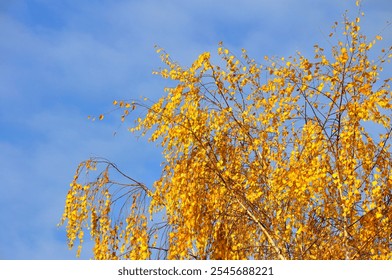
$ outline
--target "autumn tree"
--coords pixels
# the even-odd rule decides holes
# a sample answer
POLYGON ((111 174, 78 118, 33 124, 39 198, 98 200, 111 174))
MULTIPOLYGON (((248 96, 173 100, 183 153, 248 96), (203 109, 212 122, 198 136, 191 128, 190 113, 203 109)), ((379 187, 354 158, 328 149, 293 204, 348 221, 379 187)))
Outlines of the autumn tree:
POLYGON ((342 24, 335 23, 329 40, 337 43, 329 50, 314 45, 314 57, 308 59, 299 53, 289 58, 264 58, 265 62, 261 64, 250 58, 244 49, 241 56, 236 56, 222 45, 217 49, 221 62, 213 64, 209 53, 202 53, 190 67, 185 68, 175 62, 161 48, 157 50, 166 66, 155 73, 175 82, 175 86, 165 89, 165 95, 155 102, 131 100, 113 102, 122 113, 122 121, 133 116, 136 110, 142 115, 129 130, 133 133, 149 136, 150 140, 162 146, 164 160, 160 177, 152 186, 148 186, 126 175, 113 163, 104 159, 92 158, 79 164, 67 196, 62 222, 66 224, 69 247, 79 242, 78 255, 87 231, 94 242, 93 255, 94 259, 145 259, 156 258, 179 259, 392 259, 392 177, 391 132, 392 99, 390 87, 391 78, 381 79, 382 66, 391 56, 392 48, 382 49, 378 57, 372 52, 381 35, 369 40, 360 31, 361 14, 351 22, 346 15, 342 24), (342 36, 336 31, 341 24, 342 36))

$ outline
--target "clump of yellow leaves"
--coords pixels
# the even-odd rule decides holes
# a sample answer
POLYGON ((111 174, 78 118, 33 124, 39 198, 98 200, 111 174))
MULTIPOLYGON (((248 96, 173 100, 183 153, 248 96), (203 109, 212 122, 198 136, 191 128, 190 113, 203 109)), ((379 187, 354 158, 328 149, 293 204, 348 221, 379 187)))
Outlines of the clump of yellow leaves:
MULTIPOLYGON (((68 220, 67 229, 70 247, 77 238, 82 242, 84 229, 89 229, 95 243, 94 257, 98 259, 115 259, 120 258, 143 259, 160 256, 170 259, 392 259, 392 160, 390 142, 392 130, 391 121, 392 97, 389 79, 380 80, 381 65, 391 57, 391 49, 382 51, 382 56, 376 61, 369 60, 369 52, 381 36, 370 42, 359 32, 359 17, 352 22, 346 19, 344 23, 344 40, 339 41, 328 54, 320 46, 315 46, 315 56, 311 60, 301 55, 288 59, 273 59, 266 57, 266 63, 261 65, 249 57, 244 49, 240 59, 220 44, 218 51, 223 63, 213 65, 209 53, 204 53, 188 68, 183 68, 160 49, 161 57, 167 67, 156 73, 176 82, 176 86, 166 89, 166 95, 150 106, 145 116, 138 119, 131 132, 151 133, 150 140, 162 144, 164 159, 161 176, 149 190, 141 183, 124 186, 129 210, 112 208, 119 195, 111 190, 116 182, 109 180, 107 168, 94 183, 82 185, 77 182, 82 168, 92 170, 99 160, 85 161, 78 169, 67 198, 63 221, 68 220), (163 220, 160 227, 147 221, 162 211, 163 220), (120 218, 112 221, 112 216, 117 213, 120 218), (143 196, 149 198, 141 202, 143 196)), ((124 109, 123 119, 142 104, 115 101, 115 105, 124 109)))
POLYGON ((76 239, 80 240, 77 253, 79 257, 84 239, 84 231, 88 230, 94 243, 93 251, 95 259, 146 259, 150 256, 150 252, 148 248, 150 239, 147 233, 147 218, 142 207, 138 205, 145 204, 144 197, 151 194, 145 185, 132 179, 121 173, 116 165, 104 159, 99 158, 95 158, 80 163, 76 171, 76 174, 66 198, 66 204, 61 224, 67 220, 67 234, 69 247, 72 248, 76 239), (84 171, 87 177, 91 173, 97 170, 98 165, 105 166, 104 170, 100 172, 94 181, 88 182, 84 185, 78 183, 79 177, 84 171), (123 183, 116 178, 109 178, 109 172, 118 173, 127 179, 127 183, 123 183), (120 207, 115 207, 121 203, 120 207), (112 218, 117 215, 117 219, 112 218))

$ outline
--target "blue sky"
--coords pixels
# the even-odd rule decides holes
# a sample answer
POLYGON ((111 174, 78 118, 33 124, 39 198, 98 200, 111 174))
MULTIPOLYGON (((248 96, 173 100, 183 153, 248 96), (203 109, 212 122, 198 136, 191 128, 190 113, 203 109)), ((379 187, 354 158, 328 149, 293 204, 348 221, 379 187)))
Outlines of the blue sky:
MULTIPOLYGON (((142 139, 137 139, 127 132, 126 126, 120 126, 119 114, 108 115, 102 122, 90 122, 87 115, 96 115, 112 110, 112 100, 145 97, 155 98, 163 94, 163 88, 168 82, 150 73, 161 66, 160 60, 154 49, 155 44, 162 46, 176 61, 188 66, 201 52, 210 51, 215 55, 219 40, 234 52, 240 53, 241 48, 246 48, 251 56, 261 61, 264 55, 290 56, 298 51, 311 56, 313 44, 328 47, 327 36, 334 21, 341 21, 343 12, 347 9, 355 10, 354 0, 244 0, 240 1, 224 0, 207 1, 161 0, 78 1, 56 0, 2 0, 0 4, 0 222, 0 259, 75 259, 75 252, 67 249, 64 228, 56 228, 63 210, 65 196, 77 164, 91 156, 101 156, 110 159, 129 175, 149 184, 160 175, 159 167, 161 160, 159 149, 142 139)), ((392 2, 388 0, 367 0, 362 4, 365 15, 361 28, 370 37, 380 33, 392 19, 392 2)), ((391 26, 383 31, 384 45, 391 45, 391 26)), ((84 250, 81 258, 90 258, 89 252, 84 250)))

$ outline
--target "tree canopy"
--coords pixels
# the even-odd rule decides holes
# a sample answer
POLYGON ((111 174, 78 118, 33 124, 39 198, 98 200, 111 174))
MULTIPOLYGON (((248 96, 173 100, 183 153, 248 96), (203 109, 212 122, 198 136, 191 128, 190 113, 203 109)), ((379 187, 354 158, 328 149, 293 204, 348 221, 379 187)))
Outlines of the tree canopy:
POLYGON ((139 135, 148 135, 150 140, 162 146, 164 159, 160 178, 150 187, 123 173, 113 162, 94 157, 79 164, 67 195, 62 222, 66 224, 69 247, 79 242, 78 255, 85 238, 85 232, 89 232, 94 243, 93 257, 97 259, 392 259, 392 175, 391 134, 392 96, 390 88, 391 78, 382 79, 380 75, 384 63, 390 62, 392 48, 380 50, 378 56, 373 51, 381 35, 369 40, 360 31, 361 15, 351 21, 346 15, 342 24, 335 23, 329 40, 336 42, 329 50, 315 44, 313 57, 307 58, 300 53, 288 58, 265 57, 262 64, 249 57, 244 49, 239 57, 220 44, 217 51, 220 61, 214 64, 209 53, 202 53, 187 69, 175 62, 162 49, 156 48, 166 66, 155 73, 175 82, 159 100, 149 105, 144 101, 132 100, 114 101, 114 105, 123 113, 121 119, 134 118, 136 122, 130 131, 139 135), (142 115, 138 118, 133 117, 136 110, 142 115))

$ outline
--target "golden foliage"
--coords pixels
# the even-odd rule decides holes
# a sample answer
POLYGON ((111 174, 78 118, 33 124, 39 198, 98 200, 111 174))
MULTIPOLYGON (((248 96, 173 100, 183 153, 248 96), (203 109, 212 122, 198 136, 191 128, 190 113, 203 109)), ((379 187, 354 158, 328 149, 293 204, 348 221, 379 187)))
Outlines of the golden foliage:
MULTIPOLYGON (((162 49, 156 49, 167 67, 155 73, 176 82, 176 86, 165 89, 166 95, 150 106, 144 117, 138 119, 130 131, 144 134, 150 131, 150 140, 162 144, 164 159, 161 176, 150 189, 128 177, 130 184, 118 183, 109 178, 109 169, 119 170, 110 162, 94 159, 82 163, 77 170, 66 200, 66 205, 62 222, 67 221, 67 230, 70 248, 78 238, 82 245, 85 230, 89 231, 94 243, 94 259, 144 259, 162 257, 170 259, 392 259, 392 163, 390 141, 392 131, 391 120, 392 99, 389 79, 381 80, 382 64, 391 57, 391 47, 376 61, 369 60, 369 52, 382 36, 378 35, 370 43, 359 31, 360 17, 352 21, 344 18, 344 40, 338 41, 329 54, 316 44, 314 59, 306 58, 299 53, 294 58, 267 58, 263 66, 247 56, 245 49, 239 59, 221 44, 217 51, 223 63, 213 64, 209 53, 204 53, 187 69, 172 61, 162 49), (78 179, 83 170, 93 173, 99 163, 107 166, 95 181, 82 185, 78 179), (152 224, 151 218, 160 214, 163 222, 152 224), (117 205, 123 198, 121 210, 117 205)), ((131 112, 144 105, 137 102, 114 101, 114 105, 124 110, 123 121, 131 112)))

